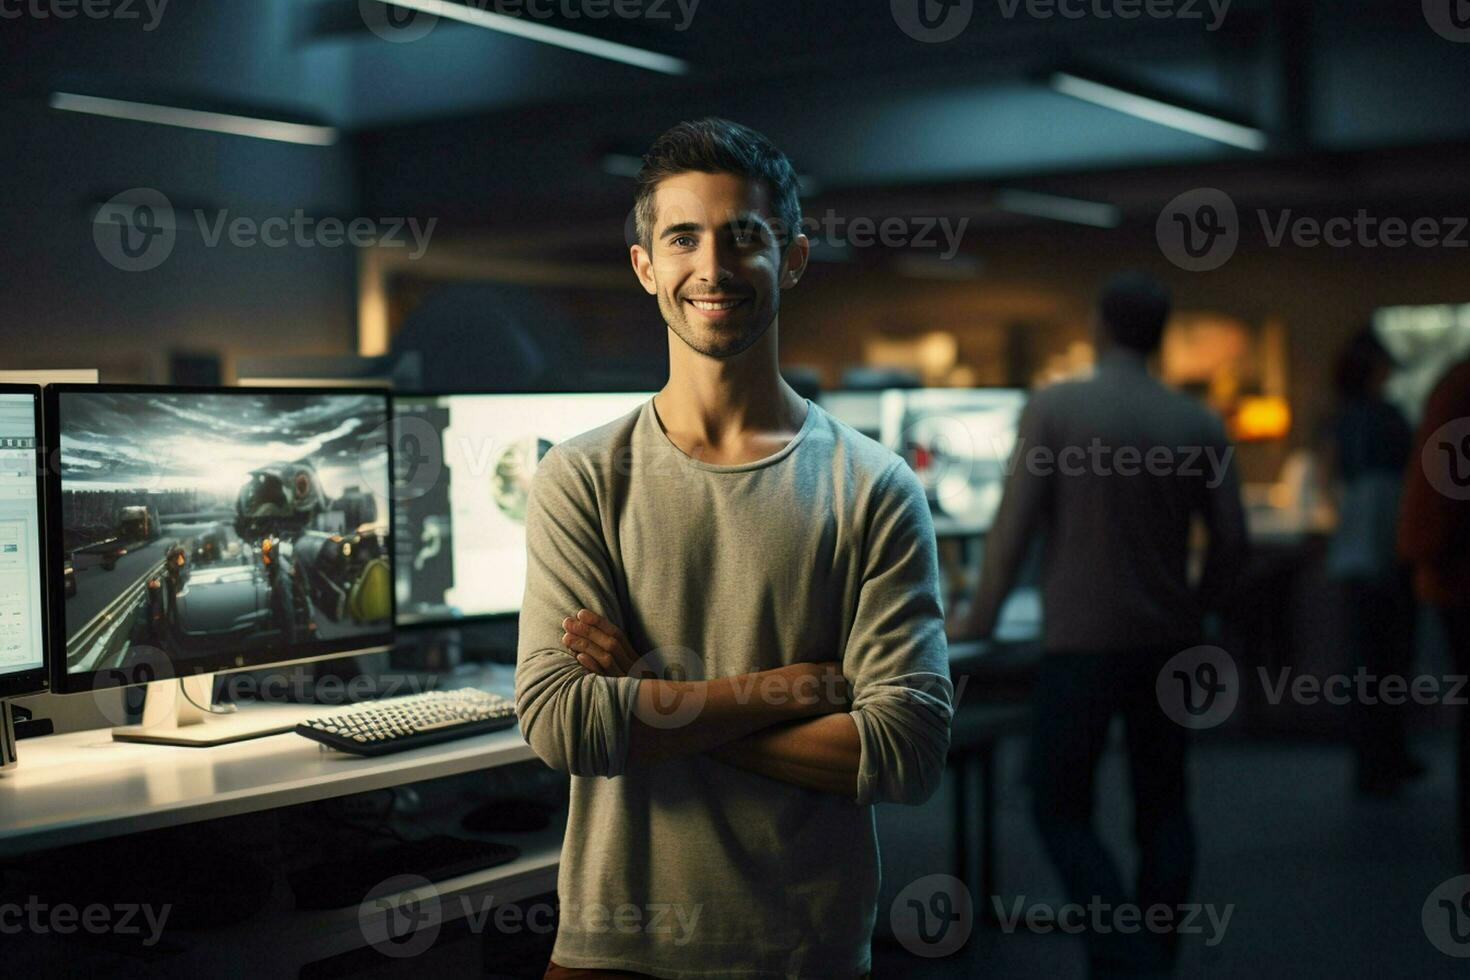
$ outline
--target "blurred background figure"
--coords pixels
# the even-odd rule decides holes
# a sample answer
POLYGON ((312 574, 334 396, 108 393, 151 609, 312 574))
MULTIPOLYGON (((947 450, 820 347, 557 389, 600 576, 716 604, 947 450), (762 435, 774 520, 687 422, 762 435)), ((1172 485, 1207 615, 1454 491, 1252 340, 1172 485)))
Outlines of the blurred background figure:
MULTIPOLYGON (((1470 359, 1452 367, 1431 393, 1408 465, 1398 538, 1400 553, 1414 565, 1414 587, 1420 600, 1436 609, 1443 620, 1457 675, 1470 674, 1470 359)), ((1457 796, 1462 868, 1470 873, 1470 708, 1459 706, 1457 758, 1457 796)))
MULTIPOLYGON (((1405 464, 1411 452, 1412 431, 1400 410, 1384 398, 1384 388, 1395 364, 1371 327, 1365 327, 1353 337, 1338 357, 1335 374, 1338 405, 1331 429, 1331 457, 1334 461, 1339 521, 1326 558, 1329 574, 1342 583, 1346 602, 1346 635, 1352 648, 1352 664, 1374 678, 1407 676, 1413 660, 1415 607, 1408 570, 1396 553, 1395 537, 1405 464)), ((1422 775, 1425 768, 1407 753, 1407 704, 1392 704, 1377 698, 1356 703, 1353 727, 1358 791, 1371 795, 1389 795, 1404 780, 1422 775)))
MULTIPOLYGON (((1215 607, 1244 562, 1246 519, 1222 421, 1196 402, 1163 386, 1149 373, 1148 358, 1157 352, 1172 306, 1166 288, 1148 276, 1129 272, 1109 281, 1098 304, 1095 323, 1098 365, 1092 378, 1056 384, 1037 393, 1021 417, 1017 454, 984 556, 979 593, 971 612, 954 622, 953 640, 990 637, 1033 541, 1043 540, 1043 655, 1035 682, 1031 769, 1034 818, 1071 901, 1178 907, 1189 897, 1196 847, 1186 780, 1188 730, 1164 712, 1155 691, 1160 671, 1173 656, 1202 643, 1204 611, 1215 607), (1123 716, 1133 796, 1137 875, 1131 890, 1093 825, 1096 772, 1115 716, 1123 716), (1199 584, 1188 581, 1190 537, 1196 519, 1204 523, 1209 539, 1199 584), (1201 457, 1223 463, 1217 470, 1197 463, 1201 457), (1182 464, 1185 453, 1198 449, 1194 464, 1182 464)), ((1092 976, 1167 974, 1173 960, 1178 936, 1099 929, 1087 935, 1092 976)))

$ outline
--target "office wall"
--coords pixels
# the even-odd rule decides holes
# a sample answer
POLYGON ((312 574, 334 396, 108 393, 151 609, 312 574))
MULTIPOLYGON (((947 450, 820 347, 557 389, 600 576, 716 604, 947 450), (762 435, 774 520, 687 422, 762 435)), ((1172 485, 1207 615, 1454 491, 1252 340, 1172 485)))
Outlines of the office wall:
POLYGON ((0 330, 5 368, 101 367, 104 380, 164 380, 169 350, 218 351, 228 363, 243 354, 342 353, 355 349, 355 256, 351 248, 235 246, 225 234, 212 246, 193 212, 202 211, 210 233, 221 215, 259 222, 271 217, 355 215, 355 188, 350 150, 343 146, 312 147, 166 128, 55 111, 38 98, 9 103, 0 122, 0 241, 7 243, 0 269, 0 330), (180 226, 173 251, 152 271, 126 272, 109 263, 93 239, 93 216, 99 204, 136 187, 161 191, 179 213, 180 226))

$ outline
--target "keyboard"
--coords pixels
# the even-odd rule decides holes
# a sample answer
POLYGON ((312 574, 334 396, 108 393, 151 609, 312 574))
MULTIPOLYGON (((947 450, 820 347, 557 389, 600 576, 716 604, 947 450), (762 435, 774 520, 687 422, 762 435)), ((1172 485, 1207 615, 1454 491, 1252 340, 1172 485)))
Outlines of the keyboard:
POLYGON ((297 725, 295 732, 333 749, 365 756, 378 756, 513 727, 517 723, 514 702, 502 696, 471 688, 444 691, 434 691, 400 697, 307 721, 297 725))

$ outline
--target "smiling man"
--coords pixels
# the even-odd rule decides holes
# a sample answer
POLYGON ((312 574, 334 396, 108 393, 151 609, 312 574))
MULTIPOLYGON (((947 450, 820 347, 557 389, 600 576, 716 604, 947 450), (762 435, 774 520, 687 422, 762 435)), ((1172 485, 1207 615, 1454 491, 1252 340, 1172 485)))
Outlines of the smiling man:
POLYGON ((521 613, 516 692, 523 733, 543 761, 572 775, 571 806, 560 871, 561 923, 547 977, 861 977, 868 973, 880 878, 873 803, 922 804, 937 788, 947 751, 952 704, 932 525, 923 489, 902 460, 795 394, 777 370, 781 293, 798 284, 809 252, 791 164, 766 138, 734 123, 714 119, 678 125, 655 141, 640 173, 633 269, 667 321, 669 383, 638 411, 551 449, 534 479, 528 514, 528 579, 521 613))

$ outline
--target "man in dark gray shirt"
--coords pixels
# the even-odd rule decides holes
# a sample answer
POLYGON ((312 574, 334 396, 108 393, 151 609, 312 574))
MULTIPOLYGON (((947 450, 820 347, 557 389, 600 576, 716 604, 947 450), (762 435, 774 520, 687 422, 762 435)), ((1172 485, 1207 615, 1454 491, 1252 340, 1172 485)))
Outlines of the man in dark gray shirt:
POLYGON ((562 917, 547 977, 858 978, 868 973, 879 882, 873 803, 922 804, 943 775, 953 698, 938 590, 937 547, 924 491, 903 460, 797 395, 779 374, 777 352, 779 296, 801 278, 808 254, 791 165, 764 137, 721 119, 679 125, 654 143, 641 174, 633 268, 667 322, 671 377, 662 391, 631 414, 552 448, 534 478, 527 515, 528 573, 520 623, 516 694, 523 734, 541 759, 573 776, 558 888, 562 917))
MULTIPOLYGON (((971 609, 951 623, 951 641, 989 637, 1034 540, 1042 540, 1043 660, 1038 673, 1032 756, 1033 805, 1039 828, 1073 901, 1086 904, 1097 896, 1116 907, 1126 896, 1120 873, 1091 826, 1095 772, 1113 716, 1124 715, 1140 858, 1133 900, 1142 910, 1161 904, 1175 910, 1187 897, 1195 852, 1185 781, 1187 730, 1166 717, 1156 695, 1157 674, 1169 658, 1201 643, 1203 614, 1218 602, 1243 560, 1247 537, 1231 447, 1219 419, 1193 400, 1153 379, 1145 364, 1160 342, 1171 304, 1162 285, 1131 273, 1110 282, 1100 301, 1096 323, 1098 365, 1092 377, 1038 390, 1023 414, 1003 500, 985 545, 979 594, 971 609), (1189 575, 1191 530, 1198 522, 1209 534, 1199 581, 1189 575)), ((1147 930, 1129 934, 1089 934, 1094 972, 1162 969, 1172 955, 1173 941, 1155 943, 1147 930)))

